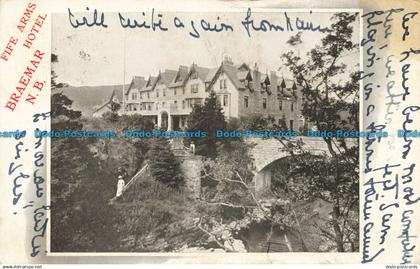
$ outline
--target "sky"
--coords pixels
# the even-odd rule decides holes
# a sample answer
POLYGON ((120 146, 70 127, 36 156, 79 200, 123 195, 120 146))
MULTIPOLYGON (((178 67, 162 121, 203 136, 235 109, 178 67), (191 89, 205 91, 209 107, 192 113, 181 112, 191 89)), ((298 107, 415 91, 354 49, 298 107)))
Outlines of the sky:
MULTIPOLYGON (((120 85, 124 83, 128 84, 133 76, 142 76, 157 75, 160 70, 170 69, 177 70, 180 64, 189 66, 193 63, 206 67, 218 67, 225 56, 231 58, 235 64, 246 63, 252 67, 256 62, 260 71, 264 72, 277 71, 278 75, 291 76, 282 63, 281 55, 290 50, 294 50, 302 56, 316 45, 325 34, 311 31, 303 31, 302 36, 303 43, 298 48, 293 48, 285 42, 298 32, 295 26, 293 31, 274 32, 261 32, 251 31, 250 38, 241 22, 246 18, 246 10, 235 12, 208 12, 204 13, 182 12, 163 12, 155 11, 155 19, 158 13, 162 14, 162 24, 169 31, 154 31, 142 28, 123 28, 120 24, 118 13, 104 13, 106 28, 95 26, 91 27, 81 26, 75 28, 71 26, 68 13, 53 13, 52 36, 52 52, 58 56, 59 61, 51 66, 58 76, 57 81, 76 86, 120 85), (232 25, 233 31, 211 32, 204 32, 200 27, 201 18, 213 23, 232 25), (189 35, 191 29, 191 20, 200 34, 198 39, 189 35), (185 28, 175 28, 173 20, 176 15, 184 24, 185 28)), ((331 24, 332 12, 306 12, 286 12, 293 22, 298 17, 307 22, 326 27, 331 24)), ((254 20, 255 25, 259 26, 259 22, 264 19, 287 28, 284 11, 268 12, 253 12, 251 16, 254 20)), ((150 24, 152 10, 145 10, 134 13, 121 13, 125 18, 136 19, 140 24, 144 21, 150 24)), ((341 59, 356 71, 359 60, 359 56, 357 52, 341 59)), ((75 13, 72 22, 85 16, 92 22, 92 13, 75 13)), ((352 41, 357 42, 359 37, 359 22, 354 24, 355 33, 352 41)))

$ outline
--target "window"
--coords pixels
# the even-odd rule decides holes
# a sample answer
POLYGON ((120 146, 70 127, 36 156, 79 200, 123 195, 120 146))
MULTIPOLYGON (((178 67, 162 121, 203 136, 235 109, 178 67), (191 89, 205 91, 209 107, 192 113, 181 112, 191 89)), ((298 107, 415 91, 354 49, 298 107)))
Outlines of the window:
POLYGON ((197 79, 198 77, 198 73, 197 72, 193 72, 191 75, 191 79, 197 79))
POLYGON ((281 111, 283 106, 282 101, 283 100, 279 100, 279 110, 281 111))
POLYGON ((228 95, 223 95, 223 106, 228 106, 228 95))
POLYGON ((245 108, 248 108, 249 104, 249 97, 248 96, 244 96, 244 104, 245 108))
POLYGON ((132 95, 132 99, 135 100, 137 99, 137 93, 133 92, 132 95))
POLYGON ((294 127, 293 124, 293 120, 290 120, 290 124, 289 127, 291 128, 289 128, 292 132, 294 127))
POLYGON ((177 101, 175 99, 174 104, 175 108, 177 108, 177 101))
POLYGON ((220 89, 226 89, 226 79, 220 79, 220 89))
POLYGON ((166 91, 167 90, 163 89, 163 96, 166 96, 166 91))
POLYGON ((294 110, 294 104, 295 103, 291 102, 291 112, 295 111, 294 110))
POLYGON ((147 93, 147 97, 149 100, 150 97, 150 93, 148 91, 147 93))
POLYGON ((266 109, 267 107, 267 98, 263 98, 263 109, 266 109))
POLYGON ((175 87, 174 91, 174 95, 177 95, 177 89, 175 87))
POLYGON ((148 109, 150 112, 152 107, 150 103, 148 106, 148 109))
POLYGON ((162 102, 162 107, 165 107, 165 102, 162 102))
POLYGON ((198 84, 192 84, 191 87, 191 93, 198 93, 198 84))
POLYGON ((156 90, 156 97, 159 97, 159 90, 156 90))

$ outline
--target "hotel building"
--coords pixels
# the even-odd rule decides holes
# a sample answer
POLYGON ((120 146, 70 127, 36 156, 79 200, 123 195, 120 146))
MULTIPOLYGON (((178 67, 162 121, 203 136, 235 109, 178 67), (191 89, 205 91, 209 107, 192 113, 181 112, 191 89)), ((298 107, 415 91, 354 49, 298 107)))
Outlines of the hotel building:
POLYGON ((126 90, 123 103, 124 113, 129 114, 137 113, 152 119, 158 127, 170 130, 178 130, 186 127, 188 116, 191 112, 194 105, 203 104, 210 91, 215 91, 226 119, 249 117, 254 115, 271 116, 278 122, 285 120, 288 129, 297 131, 305 125, 305 121, 301 114, 302 96, 300 86, 292 80, 277 76, 276 72, 263 73, 259 71, 256 63, 252 68, 246 64, 236 65, 229 59, 225 59, 217 68, 206 68, 193 64, 189 66, 179 66, 178 70, 166 70, 158 74, 147 78, 135 76, 126 90))

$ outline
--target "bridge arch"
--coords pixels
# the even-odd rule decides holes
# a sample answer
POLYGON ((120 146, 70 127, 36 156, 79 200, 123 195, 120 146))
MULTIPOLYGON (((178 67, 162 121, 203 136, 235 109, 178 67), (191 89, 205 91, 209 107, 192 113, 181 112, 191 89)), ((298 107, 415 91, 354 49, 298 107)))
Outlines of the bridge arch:
MULTIPOLYGON (((256 193, 261 193, 271 188, 272 174, 272 164, 278 161, 291 156, 290 152, 285 148, 284 144, 276 139, 254 139, 249 142, 252 144, 251 155, 254 160, 254 173, 255 171, 254 180, 256 193)), ((322 138, 304 137, 298 137, 289 141, 295 141, 300 140, 303 144, 303 148, 315 154, 324 155, 322 154, 330 155, 327 146, 322 138)))

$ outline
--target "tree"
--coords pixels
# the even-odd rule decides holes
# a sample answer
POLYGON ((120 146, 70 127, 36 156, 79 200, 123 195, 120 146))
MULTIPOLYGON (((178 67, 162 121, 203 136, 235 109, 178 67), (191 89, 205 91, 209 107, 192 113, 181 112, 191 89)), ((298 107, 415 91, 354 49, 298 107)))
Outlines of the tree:
MULTIPOLYGON (((290 204, 281 197, 274 197, 270 194, 264 195, 258 195, 255 191, 255 180, 252 166, 253 160, 249 154, 250 145, 238 140, 233 142, 227 147, 220 147, 218 156, 215 160, 209 159, 205 160, 202 181, 204 186, 200 200, 197 204, 201 216, 197 227, 209 236, 208 240, 216 242, 218 246, 229 252, 234 251, 246 251, 241 247, 243 243, 238 243, 238 240, 248 241, 238 235, 245 230, 250 230, 254 232, 263 233, 266 247, 270 244, 273 235, 279 236, 279 231, 286 239, 288 231, 296 231, 297 224, 296 219, 290 212, 290 204), (264 224, 267 229, 263 230, 260 224, 264 224), (239 250, 235 247, 239 245, 239 250)), ((254 240, 250 240, 248 247, 255 248, 263 248, 254 240)), ((294 250, 289 239, 284 240, 290 252, 294 250)), ((305 247, 297 246, 299 250, 305 251, 305 247)))
MULTIPOLYGON (((315 124, 319 131, 354 130, 358 128, 359 86, 357 73, 350 71, 342 59, 346 55, 358 50, 357 45, 352 42, 353 29, 352 25, 356 19, 358 14, 338 13, 332 17, 331 31, 322 38, 321 45, 317 45, 307 54, 308 58, 305 62, 293 51, 283 54, 285 64, 293 74, 295 79, 303 88, 302 92, 303 96, 302 114, 315 124)), ((312 196, 321 196, 332 203, 333 207, 332 218, 333 236, 335 240, 337 251, 341 252, 345 251, 345 245, 352 245, 350 234, 357 234, 349 224, 352 212, 357 212, 358 196, 358 142, 349 144, 346 140, 327 137, 322 137, 329 151, 329 157, 320 159, 314 158, 309 159, 294 155, 295 168, 293 173, 300 173, 311 185, 312 196), (324 175, 328 171, 328 176, 324 175)), ((284 144, 293 152, 295 147, 302 148, 297 144, 284 144)), ((288 43, 293 46, 300 44, 295 37, 288 43)))
MULTIPOLYGON (((113 226, 115 213, 108 204, 108 200, 113 196, 115 183, 112 176, 98 158, 94 156, 89 147, 89 143, 76 138, 52 138, 51 145, 51 228, 51 249, 56 252, 108 251, 114 248, 117 235, 113 226)), ((54 72, 52 77, 51 116, 51 129, 56 130, 70 129, 75 130, 80 129, 84 126, 81 121, 81 112, 72 109, 73 101, 60 91, 66 84, 55 82, 56 77, 54 72)), ((57 55, 52 55, 52 62, 56 63, 58 59, 57 55)))
POLYGON ((157 180, 167 185, 176 188, 180 188, 183 184, 183 179, 181 175, 180 165, 171 151, 170 146, 167 139, 160 138, 154 140, 149 151, 147 155, 149 163, 150 170, 153 177, 157 180))
POLYGON ((205 100, 204 106, 199 105, 195 105, 188 119, 188 129, 191 131, 200 130, 206 132, 207 136, 203 138, 192 138, 196 146, 196 152, 201 155, 213 158, 217 155, 217 145, 216 130, 220 129, 225 131, 227 124, 221 106, 214 91, 210 91, 209 96, 205 100))

